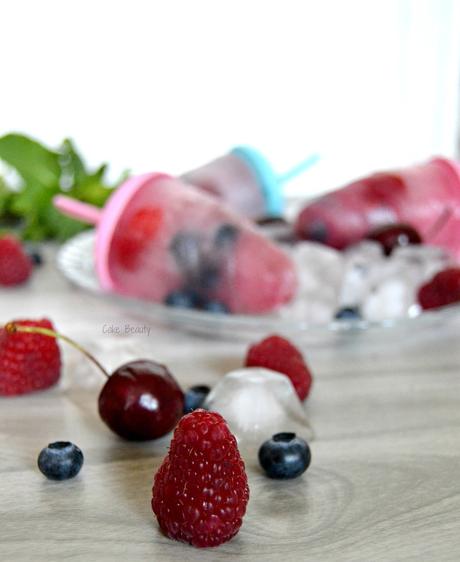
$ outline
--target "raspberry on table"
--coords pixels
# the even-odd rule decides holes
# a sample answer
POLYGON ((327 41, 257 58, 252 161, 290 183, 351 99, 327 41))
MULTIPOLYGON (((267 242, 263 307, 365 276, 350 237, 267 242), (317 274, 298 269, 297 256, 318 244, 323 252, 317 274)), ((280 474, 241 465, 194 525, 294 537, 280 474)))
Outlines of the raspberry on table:
POLYGON ((286 339, 278 335, 272 335, 249 347, 245 363, 246 367, 262 367, 276 371, 286 375, 291 381, 298 395, 300 400, 305 400, 310 391, 312 383, 312 377, 309 369, 305 362, 301 352, 291 343, 286 339))
POLYGON ((182 418, 175 430, 169 452, 155 476, 153 490, 152 507, 162 531, 169 538, 185 542, 197 547, 214 547, 226 542, 236 535, 239 531, 249 498, 249 490, 244 463, 240 455, 235 438, 220 414, 199 409, 182 418))
MULTIPOLYGON (((59 380, 61 367, 60 349, 55 339, 44 335, 19 332, 9 333, 4 328, 0 328, 0 396, 13 396, 45 389, 53 385, 59 380)), ((50 329, 54 329, 52 323, 47 319, 40 320, 15 320, 14 324, 26 326, 36 326, 50 329)))
POLYGON ((21 284, 28 280, 32 272, 33 266, 32 260, 25 252, 19 240, 10 235, 5 235, 0 237, 0 285, 7 286, 13 286, 21 284))

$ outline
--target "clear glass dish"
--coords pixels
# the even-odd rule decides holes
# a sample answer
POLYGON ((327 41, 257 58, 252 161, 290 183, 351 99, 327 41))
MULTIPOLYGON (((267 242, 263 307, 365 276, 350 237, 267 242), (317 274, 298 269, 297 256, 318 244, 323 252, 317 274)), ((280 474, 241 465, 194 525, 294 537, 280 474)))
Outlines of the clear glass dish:
POLYGON ((128 309, 138 316, 165 324, 171 328, 201 333, 214 338, 223 337, 234 339, 252 340, 275 332, 316 343, 327 343, 340 341, 344 338, 348 339, 359 333, 371 331, 377 332, 376 336, 380 338, 385 335, 398 335, 402 329, 405 334, 419 334, 421 329, 430 328, 460 313, 460 305, 451 305, 435 311, 425 312, 413 318, 401 318, 375 322, 360 320, 342 320, 324 324, 314 324, 307 322, 269 316, 228 315, 212 314, 204 311, 174 308, 161 304, 104 292, 99 285, 94 266, 94 254, 95 230, 88 230, 74 237, 62 245, 58 253, 57 260, 58 268, 67 279, 77 286, 128 309))

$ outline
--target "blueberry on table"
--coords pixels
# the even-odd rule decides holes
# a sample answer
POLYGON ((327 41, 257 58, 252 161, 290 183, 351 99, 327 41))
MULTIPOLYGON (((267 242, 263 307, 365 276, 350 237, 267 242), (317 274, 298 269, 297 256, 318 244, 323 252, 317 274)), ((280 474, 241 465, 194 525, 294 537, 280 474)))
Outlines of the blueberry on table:
POLYGON ((29 252, 28 253, 29 257, 33 265, 37 267, 41 266, 44 262, 43 258, 41 252, 40 254, 37 250, 33 250, 29 252))
POLYGON ((358 307, 354 307, 351 306, 347 307, 343 307, 338 310, 335 315, 335 319, 340 320, 359 320, 361 319, 361 315, 360 311, 358 307))
POLYGON ((306 441, 301 438, 297 437, 295 433, 286 432, 276 434, 270 439, 264 442, 259 450, 258 456, 260 464, 269 478, 278 479, 291 479, 299 476, 306 471, 310 464, 311 460, 311 454, 309 446, 306 441))
POLYGON ((210 391, 210 387, 206 385, 196 385, 187 390, 184 397, 184 414, 187 414, 201 407, 205 399, 210 391))
POLYGON ((38 459, 38 467, 43 474, 49 479, 54 480, 65 480, 75 477, 80 471, 84 461, 84 457, 82 452, 77 446, 70 442, 59 441, 50 444, 40 452, 38 459))

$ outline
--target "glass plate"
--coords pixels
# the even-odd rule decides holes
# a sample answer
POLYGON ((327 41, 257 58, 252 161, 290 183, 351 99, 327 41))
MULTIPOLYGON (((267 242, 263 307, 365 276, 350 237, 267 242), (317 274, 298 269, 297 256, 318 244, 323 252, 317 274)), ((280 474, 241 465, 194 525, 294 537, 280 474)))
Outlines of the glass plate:
POLYGON ((171 328, 198 332, 210 336, 252 340, 274 332, 308 340, 317 343, 328 343, 350 337, 364 331, 378 331, 379 338, 385 333, 395 335, 401 329, 407 334, 420 334, 420 328, 430 327, 460 312, 460 305, 451 305, 435 311, 426 312, 414 318, 401 318, 376 322, 349 320, 334 321, 328 324, 313 324, 303 321, 292 321, 271 316, 219 315, 196 310, 172 308, 161 304, 104 292, 99 285, 94 266, 94 256, 95 230, 89 230, 77 235, 62 245, 58 253, 57 260, 58 269, 75 285, 129 309, 137 315, 147 319, 159 321, 171 328))

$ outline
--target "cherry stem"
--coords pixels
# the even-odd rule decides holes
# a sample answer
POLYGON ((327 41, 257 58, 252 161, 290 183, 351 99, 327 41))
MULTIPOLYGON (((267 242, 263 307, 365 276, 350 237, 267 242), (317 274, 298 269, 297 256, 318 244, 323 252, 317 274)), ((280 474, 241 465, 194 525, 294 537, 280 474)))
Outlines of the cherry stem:
POLYGON ((25 326, 17 324, 13 322, 10 322, 5 325, 5 330, 8 334, 12 334, 18 332, 37 334, 65 341, 67 343, 82 353, 108 378, 111 376, 108 372, 96 358, 76 342, 70 338, 64 335, 47 328, 31 326, 25 326))

